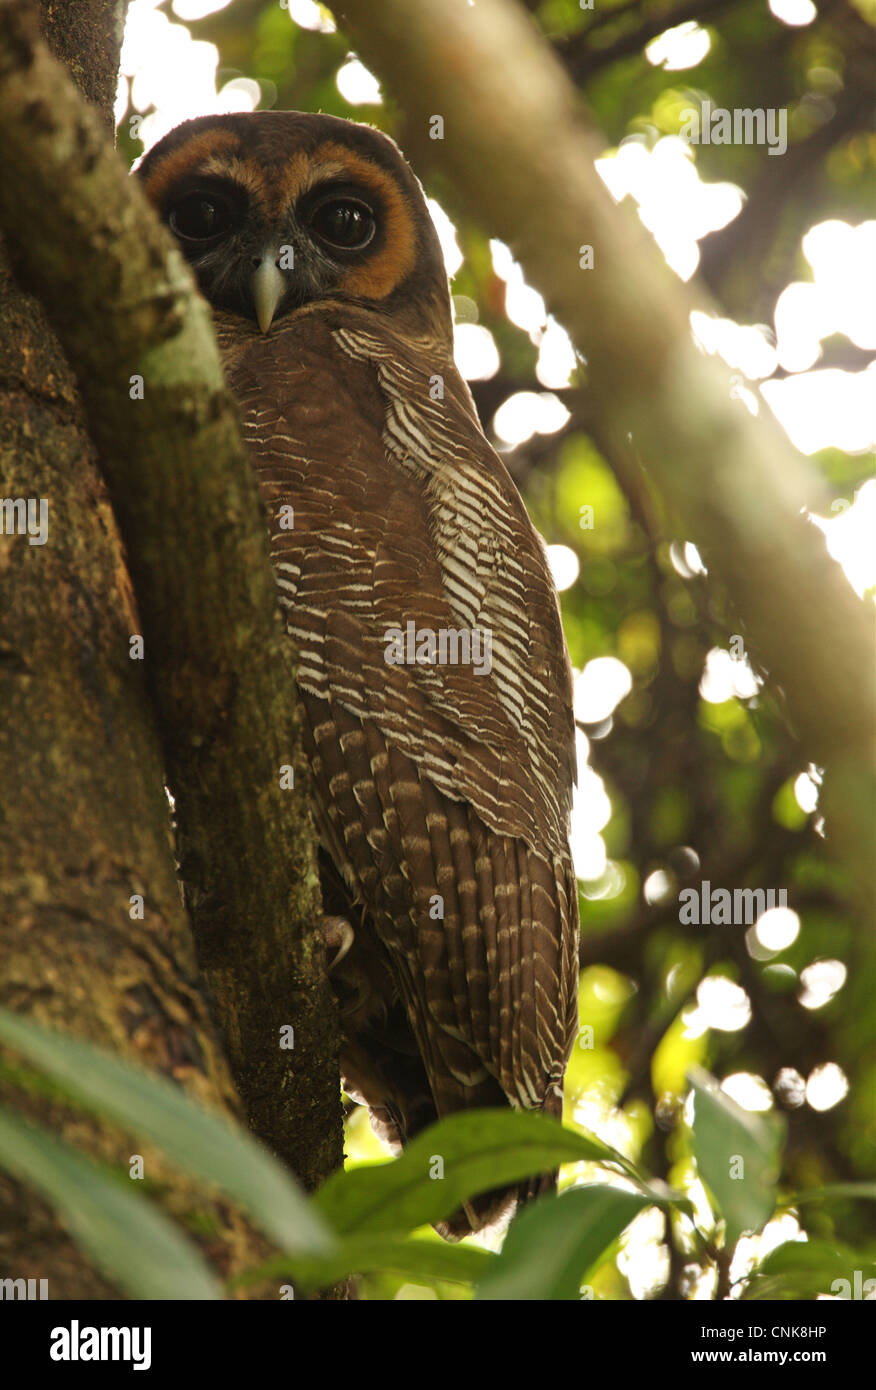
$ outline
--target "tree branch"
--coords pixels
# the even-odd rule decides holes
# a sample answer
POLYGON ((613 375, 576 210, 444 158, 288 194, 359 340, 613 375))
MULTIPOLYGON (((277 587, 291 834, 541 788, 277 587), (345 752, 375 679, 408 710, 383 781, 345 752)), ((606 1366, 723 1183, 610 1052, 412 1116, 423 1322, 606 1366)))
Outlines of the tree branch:
POLYGON ((580 83, 597 71, 622 58, 635 54, 642 54, 645 47, 651 40, 670 29, 690 21, 705 25, 713 15, 739 2, 739 0, 682 0, 679 4, 656 12, 650 8, 641 12, 637 24, 601 47, 594 47, 592 41, 593 33, 638 6, 623 5, 604 11, 583 29, 556 45, 556 50, 565 63, 569 72, 580 83))
POLYGON ((867 88, 853 85, 838 97, 832 116, 807 137, 790 147, 776 170, 774 160, 764 153, 746 200, 738 216, 718 231, 709 233, 700 242, 699 277, 730 311, 741 310, 739 286, 761 283, 755 306, 747 301, 748 312, 771 314, 776 298, 792 274, 800 238, 817 218, 816 187, 828 155, 854 131, 868 127, 872 111, 872 94, 867 88), (769 253, 781 224, 788 254, 772 265, 769 253))
MULTIPOLYGON (((4 525, 0 548, 4 601, 0 605, 0 782, 5 790, 0 817, 0 996, 5 1006, 81 1036, 168 1077, 203 1103, 240 1119, 241 1109, 216 1028, 197 978, 194 948, 174 869, 155 718, 136 665, 128 659, 128 633, 137 626, 122 548, 68 365, 36 301, 19 289, 0 253, 0 493, 8 499, 47 499, 47 543, 34 548, 4 525), (131 917, 131 896, 151 886, 148 921, 131 917)), ((4 1055, 0 1085, 3 1107, 60 1135, 81 1151, 127 1172, 134 1140, 167 1213, 199 1213, 211 1230, 199 1240, 220 1276, 235 1276, 263 1261, 271 1247, 232 1206, 171 1165, 153 1146, 42 1091, 24 1090, 9 1077, 4 1055)), ((48 1279, 51 1299, 112 1298, 120 1295, 70 1237, 52 1208, 23 1185, 0 1173, 0 1219, 3 1274, 48 1279)), ((77 7, 74 23, 46 25, 53 46, 111 130, 120 34, 107 34, 107 0, 90 0, 77 7)), ((265 1297, 269 1290, 249 1285, 244 1297, 265 1297)))
MULTIPOLYGON (((19 0, 0 4, 0 117, 4 130, 0 214, 19 275, 41 298, 76 374, 127 551, 145 638, 145 673, 158 714, 168 780, 176 801, 182 871, 201 964, 213 990, 231 1065, 254 1130, 312 1187, 342 1162, 337 1021, 315 923, 321 908, 289 644, 278 612, 265 523, 238 430, 235 406, 224 385, 209 314, 184 263, 112 149, 99 122, 36 34, 31 9, 19 0), (283 1024, 295 1028, 292 1051, 279 1046, 283 1024), (294 790, 283 790, 281 768, 295 767, 294 790)), ((153 884, 145 884, 146 914, 153 910, 153 884)))
POLYGON ((509 243, 527 274, 587 358, 593 402, 613 428, 630 432, 650 477, 735 603, 758 657, 784 692, 796 730, 811 758, 827 767, 824 801, 833 851, 848 867, 862 914, 873 915, 869 862, 876 790, 871 770, 876 720, 872 690, 874 635, 871 609, 857 600, 814 526, 801 514, 802 498, 827 497, 825 487, 767 414, 754 419, 730 395, 729 369, 699 353, 691 342, 690 310, 712 307, 674 277, 630 208, 617 208, 592 166, 606 144, 582 113, 579 95, 524 11, 501 0, 422 0, 413 8, 402 0, 344 0, 341 10, 364 58, 395 91, 411 122, 427 132, 430 115, 445 115, 445 139, 435 142, 436 157, 483 226, 509 243), (579 247, 593 246, 595 270, 579 269, 579 247))

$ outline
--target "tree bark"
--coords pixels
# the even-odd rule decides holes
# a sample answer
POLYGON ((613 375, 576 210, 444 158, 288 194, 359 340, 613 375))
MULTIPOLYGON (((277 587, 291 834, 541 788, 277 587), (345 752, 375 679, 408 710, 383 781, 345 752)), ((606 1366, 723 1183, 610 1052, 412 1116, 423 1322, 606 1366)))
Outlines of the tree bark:
MULTIPOLYGON (((46 2, 42 27, 99 111, 87 106, 39 38, 30 7, 11 0, 0 7, 0 116, 4 129, 0 214, 18 281, 38 291, 64 352, 37 304, 4 269, 0 302, 2 415, 0 496, 48 502, 48 539, 40 546, 21 533, 0 535, 0 767, 6 792, 0 817, 0 927, 4 959, 2 1001, 171 1076, 201 1100, 239 1115, 312 1187, 343 1161, 336 1020, 315 925, 320 905, 288 646, 277 612, 264 526, 205 311, 188 275, 107 141, 118 60, 121 16, 104 0, 70 9, 46 2), (205 995, 176 872, 164 776, 175 793, 186 896, 212 1001, 205 995), (296 764, 295 791, 280 789, 280 766, 296 764), (294 1025, 294 1049, 280 1048, 282 1025, 294 1025)), ((105 1297, 114 1293, 71 1245, 48 1209, 0 1178, 9 1274, 49 1278, 52 1297, 105 1297)), ((266 1244, 225 1204, 205 1197, 147 1153, 147 1173, 170 1184, 166 1203, 175 1213, 208 1208, 214 1234, 205 1244, 220 1273, 234 1274, 264 1254, 266 1244)), ((5 1086, 14 1105, 104 1160, 127 1162, 130 1145, 111 1128, 5 1086)))

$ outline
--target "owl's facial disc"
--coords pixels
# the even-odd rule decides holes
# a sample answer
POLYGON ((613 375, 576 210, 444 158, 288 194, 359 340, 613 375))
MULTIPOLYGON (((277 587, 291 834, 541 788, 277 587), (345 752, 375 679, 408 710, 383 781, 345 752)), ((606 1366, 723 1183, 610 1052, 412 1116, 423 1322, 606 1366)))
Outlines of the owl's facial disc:
MULTIPOLYGON (((374 239, 377 229, 377 221, 372 207, 361 198, 323 189, 317 196, 305 200, 302 230, 307 232, 328 260, 364 251, 374 239)), ((250 290, 260 331, 267 333, 278 310, 294 289, 290 274, 294 277, 294 247, 287 244, 279 247, 274 244, 266 247, 260 257, 254 258, 255 269, 250 280, 250 290)))
POLYGON ((346 180, 331 179, 318 184, 269 217, 246 189, 232 179, 189 176, 170 189, 162 207, 163 216, 196 274, 203 291, 213 304, 255 320, 264 334, 278 317, 306 304, 342 290, 345 277, 381 247, 381 204, 372 192, 346 180))
POLYGON ((420 186, 395 145, 377 130, 331 116, 295 112, 259 111, 197 118, 175 128, 146 153, 137 171, 149 200, 172 233, 197 278, 202 293, 215 310, 235 317, 242 332, 273 332, 281 319, 325 305, 350 305, 386 318, 416 338, 433 340, 448 355, 453 348, 450 300, 439 240, 420 186))

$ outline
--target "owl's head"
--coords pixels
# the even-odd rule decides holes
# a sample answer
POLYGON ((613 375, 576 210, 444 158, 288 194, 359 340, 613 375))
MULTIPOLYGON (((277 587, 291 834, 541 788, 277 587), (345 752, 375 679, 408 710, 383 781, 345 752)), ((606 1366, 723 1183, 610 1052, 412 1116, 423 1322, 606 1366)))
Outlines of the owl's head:
POLYGON ((265 334, 273 322, 317 301, 350 302, 404 319, 406 330, 449 347, 452 339, 449 293, 440 244, 419 184, 394 142, 375 129, 331 116, 289 112, 259 112, 197 118, 178 126, 150 150, 137 170, 147 195, 175 237, 211 305, 257 324, 265 334))

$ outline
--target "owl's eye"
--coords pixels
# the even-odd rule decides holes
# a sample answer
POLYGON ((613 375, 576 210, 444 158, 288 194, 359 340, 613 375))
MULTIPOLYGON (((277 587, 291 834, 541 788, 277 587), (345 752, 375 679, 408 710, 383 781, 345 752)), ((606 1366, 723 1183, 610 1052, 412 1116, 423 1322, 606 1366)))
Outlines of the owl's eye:
POLYGON ((188 241, 210 241, 233 229, 237 219, 236 210, 230 202, 215 194, 194 193, 184 197, 173 206, 168 219, 171 230, 182 239, 188 241))
POLYGON ((311 227, 320 239, 332 246, 348 250, 362 250, 369 244, 376 232, 376 222, 371 209, 364 203, 348 199, 327 201, 317 208, 311 220, 311 227))

